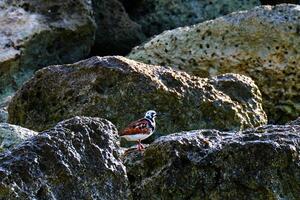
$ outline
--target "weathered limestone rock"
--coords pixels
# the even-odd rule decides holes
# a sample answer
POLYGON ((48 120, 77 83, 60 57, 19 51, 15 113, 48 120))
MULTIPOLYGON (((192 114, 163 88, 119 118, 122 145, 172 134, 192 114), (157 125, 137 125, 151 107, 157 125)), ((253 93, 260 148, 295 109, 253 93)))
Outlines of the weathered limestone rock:
POLYGON ((36 135, 37 135, 37 132, 32 131, 28 129, 14 125, 6 123, 0 123, 0 152, 4 151, 13 147, 27 139, 36 135))
POLYGON ((145 111, 152 109, 162 114, 158 119, 157 134, 167 134, 176 131, 204 128, 214 128, 222 130, 240 129, 258 126, 266 123, 266 116, 262 108, 260 91, 249 77, 233 74, 228 74, 208 79, 204 79, 165 67, 148 65, 117 56, 115 57, 95 57, 75 63, 71 65, 51 66, 38 71, 33 78, 29 81, 16 93, 8 107, 10 123, 17 124, 35 130, 43 130, 50 127, 58 121, 75 115, 94 116, 101 116, 113 122, 118 128, 122 128, 131 121, 143 116, 145 111))
POLYGON ((300 57, 299 51, 300 47, 300 36, 299 32, 300 22, 300 6, 283 4, 275 7, 267 6, 258 7, 252 10, 234 13, 214 20, 188 27, 180 28, 165 32, 157 36, 131 52, 128 58, 151 64, 168 65, 202 77, 214 76, 218 74, 229 73, 234 73, 243 74, 251 77, 259 87, 262 93, 264 102, 264 107, 271 122, 279 122, 283 123, 300 116, 300 67, 299 63, 300 57))
POLYGON ((218 199, 247 199, 252 200, 281 199, 298 200, 300 195, 300 169, 299 165, 300 161, 299 157, 300 147, 300 126, 288 126, 290 125, 273 126, 269 125, 247 130, 243 132, 221 132, 214 130, 200 130, 169 135, 160 138, 148 146, 143 154, 135 151, 128 153, 124 160, 127 169, 128 177, 130 182, 133 199, 173 199, 201 199, 205 200, 218 199))
POLYGON ((130 195, 128 188, 128 180, 125 169, 119 157, 119 147, 117 144, 117 131, 114 125, 107 120, 96 118, 76 117, 60 123, 50 130, 43 132, 29 140, 25 141, 12 150, 0 155, 0 198, 3 199, 104 199, 128 199, 130 195))
POLYGON ((12 93, 22 85, 24 81, 28 80, 35 70, 48 65, 74 62, 83 58, 89 54, 91 46, 94 40, 95 26, 93 21, 90 2, 86 0, 63 0, 65 1, 57 0, 46 1, 38 0, 2 0, 0 3, 0 102, 12 93))
POLYGON ((141 1, 131 0, 121 0, 123 3, 131 19, 141 25, 143 31, 148 37, 153 35, 158 34, 165 30, 171 29, 182 26, 189 25, 201 22, 225 15, 235 11, 242 10, 246 10, 254 7, 260 5, 260 0, 224 0, 220 1, 216 0, 191 0, 187 1, 177 0, 145 0, 141 1))

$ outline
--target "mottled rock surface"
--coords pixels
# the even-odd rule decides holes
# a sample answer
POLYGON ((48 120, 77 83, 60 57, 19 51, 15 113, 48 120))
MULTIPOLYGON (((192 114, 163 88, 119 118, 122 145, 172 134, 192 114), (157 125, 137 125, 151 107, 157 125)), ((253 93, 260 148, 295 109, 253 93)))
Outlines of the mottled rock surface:
POLYGON ((114 125, 106 120, 98 118, 76 117, 60 123, 50 130, 43 132, 29 140, 22 143, 12 150, 0 155, 0 199, 107 199, 111 200, 116 199, 128 199, 130 194, 128 190, 128 181, 124 166, 119 158, 119 147, 117 144, 117 131, 114 125))
POLYGON ((260 91, 249 77, 232 74, 227 74, 208 79, 191 76, 184 72, 177 71, 166 67, 148 65, 117 56, 115 57, 94 57, 69 65, 51 66, 38 71, 33 78, 29 81, 16 93, 8 107, 10 122, 35 130, 44 130, 59 121, 75 115, 94 116, 101 116, 113 122, 118 128, 122 128, 130 122, 144 116, 145 111, 152 109, 162 114, 157 120, 158 126, 157 132, 164 134, 185 130, 201 128, 214 128, 223 130, 240 129, 257 126, 266 123, 266 117, 262 108, 260 91))
POLYGON ((220 1, 216 0, 190 0, 186 1, 178 0, 145 0, 141 1, 133 0, 121 0, 123 3, 131 19, 141 25, 142 29, 146 36, 152 36, 161 33, 162 31, 182 26, 189 25, 201 22, 225 15, 235 11, 242 10, 246 10, 254 7, 260 5, 259 0, 224 0, 220 1))
POLYGON ((270 122, 276 122, 283 123, 300 116, 300 67, 299 63, 300 57, 299 51, 300 47, 300 6, 283 4, 275 7, 267 6, 258 7, 248 11, 234 13, 227 16, 188 27, 180 28, 165 32, 155 37, 141 46, 133 50, 128 57, 132 59, 151 64, 167 65, 184 70, 192 74, 203 77, 212 76, 229 72, 247 75, 254 79, 263 94, 264 106, 270 122))
POLYGON ((146 39, 140 25, 130 19, 130 18, 126 12, 124 7, 120 1, 116 0, 92 0, 94 15, 95 22, 97 26, 96 34, 95 43, 92 50, 92 54, 99 55, 124 55, 128 53, 135 46, 139 44, 146 39))
POLYGON ((250 200, 281 199, 298 200, 300 196, 300 161, 299 157, 300 147, 300 126, 288 126, 290 125, 273 126, 269 125, 247 130, 243 132, 221 132, 214 130, 200 130, 169 135, 160 138, 146 148, 143 154, 132 151, 125 158, 125 163, 134 199, 201 199, 205 200, 220 199, 246 199, 250 200))
POLYGON ((36 135, 37 135, 37 132, 18 126, 6 123, 0 123, 0 152, 4 151, 13 147, 27 139, 36 135))
POLYGON ((56 0, 47 1, 39 0, 2 0, 0 3, 0 102, 20 87, 20 85, 32 75, 35 70, 51 64, 58 64, 75 62, 83 58, 88 55, 94 40, 95 27, 91 10, 91 3, 87 0, 64 0, 66 1, 56 0))

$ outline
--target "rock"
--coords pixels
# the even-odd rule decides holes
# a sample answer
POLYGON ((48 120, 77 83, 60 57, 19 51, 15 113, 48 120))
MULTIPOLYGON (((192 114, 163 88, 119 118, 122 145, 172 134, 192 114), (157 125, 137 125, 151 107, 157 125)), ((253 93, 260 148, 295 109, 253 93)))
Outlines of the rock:
POLYGON ((0 123, 7 122, 8 118, 8 113, 6 109, 4 108, 0 108, 0 123))
POLYGON ((184 70, 192 74, 204 77, 213 76, 225 73, 234 73, 243 74, 251 77, 261 90, 263 97, 264 107, 271 123, 275 122, 282 123, 294 119, 300 115, 300 69, 299 64, 300 56, 299 52, 300 44, 300 37, 299 33, 300 21, 300 6, 284 4, 275 7, 269 6, 263 6, 247 11, 234 13, 224 17, 187 27, 180 28, 165 32, 155 37, 143 45, 135 49, 129 54, 128 58, 151 64, 168 65, 184 70))
POLYGON ((93 4, 94 16, 97 27, 95 43, 93 47, 93 51, 92 54, 97 55, 114 55, 119 54, 123 55, 128 54, 133 47, 139 44, 146 39, 140 25, 130 19, 123 6, 118 0, 92 0, 93 4))
POLYGON ((287 125, 299 125, 300 127, 300 117, 299 117, 295 120, 287 123, 287 125))
POLYGON ((128 153, 124 160, 126 167, 132 193, 134 199, 219 199, 247 199, 251 200, 276 199, 298 199, 300 195, 300 170, 299 165, 300 161, 299 157, 300 147, 300 126, 276 125, 269 125, 241 132, 220 132, 216 130, 199 130, 169 135, 160 138, 150 145, 142 154, 135 151, 128 153))
POLYGON ((162 114, 157 120, 157 134, 166 134, 181 130, 188 130, 202 128, 214 128, 222 130, 237 130, 249 127, 254 127, 266 123, 266 117, 262 108, 260 92, 252 80, 246 76, 231 74, 223 75, 208 79, 191 76, 184 72, 177 71, 166 67, 148 65, 130 60, 123 57, 94 57, 70 65, 52 66, 39 70, 32 79, 25 84, 16 94, 11 101, 8 108, 9 114, 9 123, 18 124, 34 130, 43 130, 49 128, 58 121, 77 115, 90 116, 101 116, 113 122, 118 128, 124 128, 129 122, 142 117, 147 110, 153 109, 162 114))
POLYGON ((0 101, 0 123, 6 123, 8 119, 8 113, 7 108, 10 101, 12 97, 11 96, 7 96, 1 103, 0 101))
POLYGON ((46 1, 38 0, 2 0, 0 3, 0 102, 11 94, 23 84, 23 82, 29 79, 35 70, 51 64, 58 64, 74 62, 79 60, 88 55, 94 40, 95 26, 91 10, 92 10, 90 3, 86 0, 76 0, 78 1, 68 0, 63 1, 57 0, 46 1))
POLYGON ((183 1, 181 0, 155 0, 157 1, 149 0, 138 1, 136 0, 121 0, 123 3, 127 11, 130 18, 142 26, 142 29, 146 36, 152 36, 161 33, 162 31, 182 26, 190 25, 212 19, 239 10, 246 10, 254 7, 260 5, 259 0, 227 0, 223 1, 201 0, 202 1, 196 0, 183 1))
POLYGON ((98 118, 76 117, 60 123, 50 130, 43 132, 29 140, 26 141, 10 151, 5 153, 0 156, 0 198, 3 199, 128 199, 130 194, 128 190, 128 180, 125 169, 119 157, 119 148, 117 144, 117 131, 114 125, 106 120, 98 118))
POLYGON ((37 135, 37 132, 18 126, 6 123, 0 123, 0 152, 4 151, 13 147, 17 145, 27 139, 36 135, 37 135))

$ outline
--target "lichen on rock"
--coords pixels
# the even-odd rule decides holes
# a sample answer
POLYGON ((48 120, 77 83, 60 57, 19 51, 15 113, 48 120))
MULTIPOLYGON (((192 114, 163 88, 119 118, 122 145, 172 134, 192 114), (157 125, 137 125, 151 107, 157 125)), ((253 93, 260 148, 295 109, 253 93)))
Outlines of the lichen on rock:
POLYGON ((284 123, 296 118, 300 115, 300 72, 299 63, 300 57, 299 50, 300 39, 299 34, 300 20, 300 5, 284 4, 276 6, 262 6, 246 11, 236 12, 220 18, 191 26, 183 27, 168 31, 166 31, 133 50, 128 56, 128 58, 151 64, 166 65, 186 71, 191 74, 203 77, 207 77, 225 73, 235 73, 242 74, 252 77, 262 92, 264 106, 270 122, 284 123))
POLYGON ((130 60, 123 57, 95 57, 72 64, 48 67, 38 71, 33 78, 29 81, 16 93, 8 107, 10 123, 18 124, 31 129, 40 131, 49 128, 59 121, 77 115, 104 117, 116 124, 118 129, 122 128, 130 122, 143 116, 145 111, 152 109, 162 114, 157 119, 157 136, 172 133, 177 131, 204 128, 214 128, 222 130, 237 130, 261 125, 266 123, 267 119, 262 107, 261 96, 257 87, 251 79, 245 76, 234 74, 227 74, 208 79, 204 79, 165 67, 148 65, 130 60))

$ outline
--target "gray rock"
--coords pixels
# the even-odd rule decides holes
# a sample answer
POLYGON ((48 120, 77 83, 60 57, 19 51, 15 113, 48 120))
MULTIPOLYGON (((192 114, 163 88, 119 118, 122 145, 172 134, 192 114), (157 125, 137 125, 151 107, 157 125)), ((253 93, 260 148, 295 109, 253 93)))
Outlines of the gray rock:
POLYGON ((7 112, 6 108, 0 108, 0 123, 4 123, 7 122, 8 118, 8 110, 7 112))
POLYGON ((266 123, 267 119, 262 107, 261 95, 257 87, 251 79, 245 76, 234 74, 227 74, 208 79, 191 76, 184 72, 178 71, 165 67, 148 65, 130 60, 123 57, 94 57, 69 65, 51 66, 38 71, 33 78, 29 81, 16 93, 8 107, 10 123, 17 124, 35 130, 44 130, 61 120, 77 115, 92 116, 101 116, 113 122, 119 128, 123 128, 130 122, 144 116, 145 111, 152 109, 162 114, 157 119, 157 131, 156 136, 160 134, 164 135, 178 131, 202 128, 214 128, 222 130, 239 130, 248 127, 255 127, 266 123))
POLYGON ((275 7, 267 6, 257 7, 252 10, 234 13, 224 17, 187 27, 180 28, 165 32, 157 36, 131 52, 128 58, 151 64, 167 65, 184 70, 194 75, 205 77, 226 73, 235 73, 251 76, 262 92, 264 103, 264 108, 266 111, 270 122, 284 123, 300 116, 300 67, 299 63, 300 57, 299 51, 300 45, 299 29, 300 25, 300 6, 284 4, 275 7))
POLYGON ((53 128, 38 135, 22 143, 12 150, 0 155, 0 198, 3 199, 104 199, 110 200, 117 199, 129 199, 128 180, 125 169, 119 157, 119 148, 117 142, 117 131, 114 125, 107 120, 96 118, 77 117, 61 122, 53 128))
POLYGON ((0 103, 22 85, 24 81, 28 80, 32 75, 35 70, 51 64, 57 64, 74 62, 79 60, 88 55, 94 40, 94 36, 96 27, 93 20, 91 4, 88 0, 64 0, 66 1, 56 0, 47 1, 39 0, 2 0, 0 3, 0 103))
POLYGON ((0 123, 6 123, 8 119, 8 113, 7 108, 10 101, 12 97, 11 96, 7 96, 2 102, 0 100, 0 123))
POLYGON ((199 130, 174 134, 162 137, 147 147, 143 154, 132 150, 124 159, 132 191, 133 199, 202 199, 206 200, 213 199, 249 199, 247 200, 281 199, 298 200, 300 195, 300 170, 299 165, 300 161, 299 157, 300 147, 300 126, 279 125, 275 126, 270 125, 248 130, 241 132, 220 132, 216 130, 199 130))
POLYGON ((0 152, 4 151, 13 147, 17 145, 27 139, 36 135, 37 135, 37 132, 18 126, 6 123, 0 123, 0 152))

